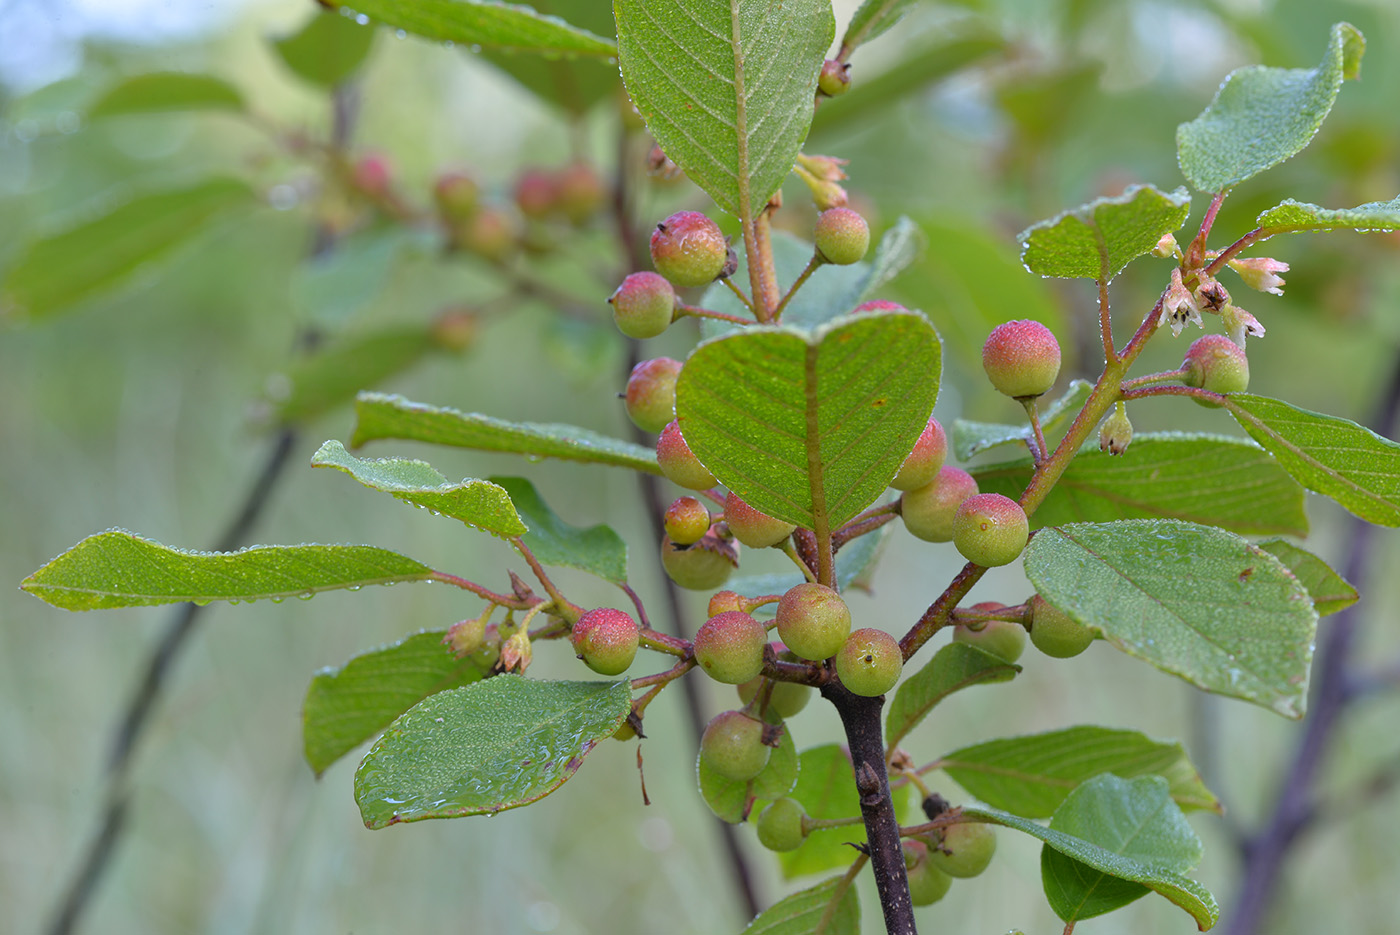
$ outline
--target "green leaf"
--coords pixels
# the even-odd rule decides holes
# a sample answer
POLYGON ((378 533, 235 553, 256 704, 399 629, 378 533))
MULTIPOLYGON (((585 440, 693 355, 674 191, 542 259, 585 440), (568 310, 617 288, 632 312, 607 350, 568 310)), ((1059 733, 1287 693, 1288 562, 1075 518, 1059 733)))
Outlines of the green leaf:
MULTIPOLYGON (((854 771, 847 753, 840 745, 832 743, 813 747, 801 752, 797 783, 790 795, 802 804, 807 814, 813 818, 827 820, 855 817, 861 814, 858 794, 855 788, 854 771)), ((784 877, 790 879, 849 865, 856 856, 851 843, 863 843, 866 839, 863 823, 813 830, 796 850, 777 854, 784 877)))
POLYGON ((425 461, 405 459, 360 459, 350 455, 338 440, 329 440, 312 456, 312 466, 334 468, 350 475, 365 486, 388 493, 403 501, 461 521, 468 525, 504 538, 520 536, 529 531, 515 510, 507 491, 497 485, 485 480, 469 478, 453 485, 425 461))
MULTIPOLYGON (((426 39, 482 48, 537 53, 554 56, 591 56, 610 57, 618 53, 613 43, 555 17, 541 15, 530 7, 491 0, 355 0, 349 5, 354 11, 390 28, 400 29, 426 39)), ((339 0, 321 0, 332 9, 347 6, 339 0)))
MULTIPOLYGON (((1052 909, 1066 923, 1102 915, 1129 903, 1157 888, 1142 878, 1141 868, 1150 868, 1153 873, 1184 874, 1197 866, 1202 856, 1202 844, 1168 793, 1165 779, 1150 775, 1130 780, 1107 774, 1091 779, 1072 792, 1050 821, 1050 829, 1089 843, 1135 864, 1133 876, 1124 878, 1120 867, 1091 866, 1048 845, 1042 849, 1042 882, 1052 909)), ((1189 904, 1177 903, 1196 915, 1189 904)))
POLYGON ((108 89, 88 110, 89 119, 136 114, 207 110, 239 112, 245 110, 245 102, 239 90, 221 79, 209 75, 172 72, 159 72, 132 77, 108 89))
POLYGON ((1113 646, 1206 690, 1258 703, 1290 718, 1303 716, 1317 615, 1302 584, 1277 558, 1225 530, 1170 520, 1126 520, 1107 524, 1076 524, 1040 530, 1025 552, 1025 571, 1033 586, 1047 600, 1079 622, 1098 630, 1113 646))
POLYGON ((332 545, 260 546, 229 553, 191 552, 172 548, 121 530, 110 530, 87 537, 26 578, 20 588, 55 606, 73 611, 192 602, 204 604, 217 600, 236 602, 270 598, 276 601, 292 595, 305 598, 326 590, 353 589, 366 585, 432 580, 435 573, 430 568, 397 553, 368 546, 332 545))
POLYGON ((1266 232, 1265 238, 1285 233, 1342 230, 1364 231, 1386 231, 1400 229, 1400 195, 1388 202, 1373 202, 1346 209, 1326 209, 1319 206, 1287 199, 1278 205, 1261 213, 1255 224, 1266 232))
POLYGON ((1137 731, 1090 726, 1080 726, 1037 734, 994 740, 956 750, 939 759, 936 764, 969 793, 992 806, 1028 818, 1049 818, 1077 786, 1103 772, 1126 778, 1157 774, 1167 779, 1172 799, 1183 809, 1223 810, 1217 798, 1207 789, 1180 743, 1156 741, 1137 731))
MULTIPOLYGON (((1221 436, 1166 433, 1136 435, 1126 453, 1113 457, 1093 444, 1082 448, 1032 519, 1033 529, 1073 522, 1106 522, 1119 519, 1165 517, 1218 526, 1242 534, 1307 534, 1308 522, 1304 507, 1304 491, 1272 456, 1247 440, 1221 436)), ((971 469, 981 491, 1018 498, 1032 476, 1032 463, 1027 459, 971 469)))
MULTIPOLYGON (((553 59, 510 52, 482 51, 481 57, 506 73, 537 96, 572 115, 583 115, 604 99, 621 95, 621 81, 616 62, 594 57, 577 57, 569 59, 553 59)), ((555 16, 597 35, 611 40, 615 30, 611 3, 600 3, 595 0, 534 0, 531 4, 540 14, 555 16)))
POLYGON ((576 427, 565 425, 506 421, 478 414, 414 403, 399 396, 361 392, 356 401, 356 424, 351 444, 356 447, 378 439, 403 439, 473 449, 521 454, 531 458, 551 457, 574 461, 612 465, 658 474, 654 450, 576 427))
POLYGON ((367 58, 375 36, 375 29, 358 23, 351 17, 324 10, 315 14, 295 33, 273 42, 273 46, 285 64, 303 80, 329 90, 355 73, 367 58))
POLYGON ((383 291, 399 259, 416 247, 425 255, 441 253, 442 245, 422 232, 407 231, 397 226, 378 226, 350 234, 337 241, 336 249, 306 258, 299 264, 291 284, 291 296, 299 312, 317 326, 336 332, 344 330, 347 321, 371 304, 383 291))
POLYGON ((307 691, 302 713, 304 757, 318 776, 341 757, 385 728, 397 717, 429 695, 483 679, 487 673, 469 657, 459 658, 443 644, 445 630, 417 633, 398 642, 358 655, 340 668, 325 668, 316 674, 307 691))
POLYGON ((1257 542, 1257 546, 1280 559, 1298 578, 1307 590, 1319 615, 1324 616, 1338 612, 1355 603, 1359 598, 1359 594, 1353 586, 1317 556, 1281 538, 1276 538, 1257 542))
POLYGON ((1223 403, 1245 430, 1271 453, 1298 482, 1314 492, 1328 496, 1362 519, 1383 526, 1400 526, 1400 443, 1387 439, 1354 422, 1296 407, 1280 400, 1245 394, 1228 394, 1223 403))
POLYGON ((1185 177, 1198 191, 1222 192, 1295 155, 1309 143, 1332 107, 1344 78, 1357 79, 1366 42, 1358 30, 1344 21, 1333 25, 1327 50, 1319 66, 1312 69, 1288 69, 1251 66, 1235 70, 1225 80, 1211 104, 1195 119, 1177 127, 1178 162, 1185 177))
POLYGON ((954 692, 977 684, 1010 681, 1022 668, 972 645, 955 642, 942 647, 926 665, 899 685, 886 716, 887 745, 893 748, 941 701, 954 692))
POLYGON ((146 195, 125 202, 99 217, 54 235, 31 242, 0 283, 0 317, 12 316, 36 319, 64 311, 79 302, 120 285, 143 266, 162 258, 190 239, 222 212, 254 202, 252 191, 241 182, 230 179, 215 179, 184 188, 146 195))
POLYGON ((564 523, 542 499, 531 482, 523 478, 495 476, 488 479, 507 492, 515 508, 531 530, 521 537, 541 564, 577 568, 619 585, 624 584, 627 578, 627 546, 617 533, 604 524, 582 529, 564 523))
POLYGON ((858 935, 860 928, 860 912, 857 889, 849 884, 843 886, 843 877, 834 877, 812 887, 787 896, 752 920, 740 935, 858 935), (838 899, 835 909, 831 910, 831 904, 838 899))
POLYGON ((901 19, 917 0, 864 0, 851 19, 842 40, 843 50, 852 50, 885 32, 901 19))
POLYGON ((786 796, 792 791, 799 777, 799 760, 791 732, 784 729, 763 770, 752 780, 736 781, 717 774, 698 754, 696 762, 697 782, 703 799, 716 816, 729 823, 736 824, 746 821, 754 810, 757 801, 769 801, 786 796))
POLYGON ((1043 277, 1086 278, 1111 282, 1129 262, 1151 251, 1165 234, 1179 230, 1190 212, 1190 196, 1182 187, 1169 194, 1151 186, 1131 186, 1118 197, 1100 198, 1030 227, 1018 235, 1022 248, 1021 260, 1027 269, 1043 277))
POLYGON ((688 359, 677 383, 676 417, 692 452, 719 480, 758 510, 823 534, 849 520, 883 493, 927 422, 937 394, 940 360, 938 338, 926 319, 914 313, 862 313, 807 332, 788 327, 754 328, 700 344, 688 359))
MULTIPOLYGON (((962 461, 968 461, 977 454, 990 449, 1010 444, 1026 444, 1033 435, 1029 425, 1011 425, 955 419, 952 428, 952 439, 955 456, 962 461)), ((1076 379, 1072 381, 1062 396, 1047 406, 1039 414, 1043 432, 1048 436, 1076 415, 1090 396, 1093 386, 1089 381, 1076 379)))
POLYGON ((431 695, 398 718, 368 752, 355 775, 355 796, 366 826, 376 830, 399 822, 489 814, 533 803, 557 789, 579 769, 584 756, 621 726, 631 708, 630 680, 581 682, 533 680, 513 675, 501 675, 431 695))
POLYGON ((361 390, 378 384, 409 369, 436 347, 430 329, 422 325, 391 327, 337 342, 294 361, 287 372, 291 390, 286 397, 276 401, 277 418, 284 423, 304 423, 353 398, 361 390))
POLYGON ((752 218, 778 189, 791 169, 812 121, 817 77, 834 34, 834 17, 828 0, 790 0, 780 5, 764 0, 742 0, 686 6, 664 0, 615 0, 619 62, 628 93, 659 145, 680 168, 723 209, 741 218, 752 218))
MULTIPOLYGON (((844 591, 856 585, 873 570, 888 536, 896 524, 887 523, 874 531, 850 541, 837 552, 835 559, 835 574, 838 591, 844 591)), ((783 593, 806 580, 799 571, 737 577, 727 582, 725 588, 747 597, 756 597, 783 593)), ((770 604, 755 611, 756 616, 771 616, 776 610, 776 604, 770 604)))
MULTIPOLYGON (((961 811, 964 815, 1017 830, 1039 839, 1048 847, 1090 869, 1109 875, 1116 879, 1137 883, 1160 894, 1189 913, 1203 931, 1212 927, 1219 918, 1219 908, 1210 892, 1195 881, 1174 870, 1139 859, 1132 853, 1118 854, 1109 848, 1015 815, 995 809, 964 806, 961 811)), ((1137 816, 1144 800, 1157 798, 1149 789, 1144 796, 1131 788, 1122 805, 1125 814, 1106 811, 1105 823, 1114 817, 1129 823, 1137 816)), ((1053 908, 1064 891, 1058 875, 1053 882, 1045 879, 1047 893, 1053 908), (1050 892, 1052 884, 1056 887, 1056 894, 1050 892)), ((1157 779, 1161 797, 1170 805, 1163 780, 1157 779)), ((1147 777, 1135 781, 1153 783, 1154 779, 1147 777)), ((1112 782, 1114 777, 1102 777, 1112 782)))

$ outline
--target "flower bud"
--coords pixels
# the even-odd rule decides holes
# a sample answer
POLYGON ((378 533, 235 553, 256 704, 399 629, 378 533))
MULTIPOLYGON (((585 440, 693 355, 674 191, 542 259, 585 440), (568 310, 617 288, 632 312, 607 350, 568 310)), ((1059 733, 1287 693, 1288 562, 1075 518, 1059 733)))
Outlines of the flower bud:
POLYGON ((1127 416, 1125 404, 1121 401, 1116 404, 1114 411, 1103 421, 1100 432, 1100 449, 1112 455, 1120 455, 1124 453, 1132 439, 1133 429, 1127 416))

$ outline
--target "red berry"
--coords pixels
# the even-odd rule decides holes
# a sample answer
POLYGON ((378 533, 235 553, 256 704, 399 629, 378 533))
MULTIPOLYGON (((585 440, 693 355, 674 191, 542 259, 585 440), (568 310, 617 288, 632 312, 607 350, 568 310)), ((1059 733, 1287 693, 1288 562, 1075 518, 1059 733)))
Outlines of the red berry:
POLYGON ((559 194, 557 181, 553 173, 542 169, 526 169, 517 179, 514 191, 515 200, 520 212, 528 218, 543 219, 555 211, 559 194))
POLYGON ((725 503, 725 521, 730 531, 742 544, 754 548, 766 548, 782 542, 795 530, 795 525, 778 520, 751 507, 731 490, 727 495, 725 503))
POLYGON ((807 582, 793 587, 783 595, 776 608, 776 621, 780 637, 789 649, 803 659, 821 661, 835 654, 841 649, 850 633, 851 615, 844 599, 834 590, 818 583, 807 582))
POLYGON ((664 332, 670 324, 675 313, 676 297, 672 284, 665 278, 653 272, 636 272, 627 276, 608 301, 612 304, 615 323, 619 330, 627 336, 640 339, 654 337, 664 332))
POLYGON ((823 96, 836 97, 844 94, 849 88, 851 81, 849 74, 850 65, 829 59, 824 62, 818 77, 818 90, 823 96))
POLYGON ((625 398, 625 407, 630 420, 645 432, 660 433, 674 417, 675 387, 682 365, 679 361, 666 357, 640 361, 632 370, 626 385, 625 398))
POLYGON ((978 493, 977 482, 970 474, 958 468, 946 465, 940 468, 933 481, 923 487, 904 493, 900 500, 901 515, 908 531, 917 538, 932 542, 950 542, 953 538, 953 521, 959 506, 968 498, 978 493))
POLYGON ((572 164, 559 172, 555 179, 557 207, 571 223, 578 225, 588 220, 601 208, 607 196, 605 187, 596 170, 586 163, 579 162, 572 164))
POLYGON ((387 157, 377 154, 368 154, 357 160, 352 169, 352 183, 359 191, 372 195, 382 195, 388 192, 392 183, 393 172, 391 164, 387 157))
POLYGON ((819 214, 814 233, 814 240, 817 251, 825 261, 837 265, 850 265, 862 259, 868 250, 870 239, 869 227, 863 217, 853 210, 843 207, 834 207, 819 214))
POLYGON ((766 628, 753 617, 741 611, 731 611, 707 619, 698 630, 694 639, 694 651, 696 662, 705 672, 718 681, 729 684, 741 684, 758 676, 762 670, 767 639, 766 628))
POLYGON ((1061 362, 1060 348, 1052 332, 1039 322, 1019 319, 995 327, 985 342, 982 355, 984 368, 993 386, 1001 393, 1016 398, 1040 396, 1049 390, 1057 378, 1061 362))
POLYGON ((584 613, 572 627, 571 641, 577 654, 593 671, 606 675, 615 675, 624 672, 631 664, 638 648, 639 628, 634 619, 624 611, 611 608, 598 608, 584 613))
POLYGON ((1029 532, 1028 518, 1018 503, 1000 494, 989 493, 975 495, 965 500, 959 507, 954 517, 953 528, 953 539, 955 546, 964 558, 979 565, 993 567, 1008 564, 1019 556, 1027 544, 1029 532))
POLYGON ((453 244, 460 249, 480 255, 492 261, 502 261, 516 248, 518 218, 498 208, 483 207, 465 221, 453 224, 450 234, 453 244))
POLYGON ((728 242, 717 224, 699 212, 683 211, 672 215, 658 225, 650 238, 650 252, 657 272, 678 286, 685 287, 705 285, 715 280, 723 270, 729 255, 728 242))
POLYGON ((711 522, 710 514, 704 505, 695 497, 685 496, 674 501, 667 509, 664 516, 665 533, 678 545, 691 545, 700 540, 709 529, 711 522))
POLYGON ((714 477, 694 455, 682 435, 678 423, 673 420, 664 427, 657 441, 657 461, 664 475, 679 486, 694 490, 706 490, 718 483, 714 477))
POLYGON ((749 611, 749 602, 742 596, 733 591, 723 590, 712 595, 708 603, 707 616, 712 617, 727 611, 749 611))
POLYGON ((893 488, 903 491, 911 491, 927 485, 935 479, 946 457, 947 451, 946 434, 937 420, 931 417, 924 430, 916 441, 911 452, 890 484, 893 488))
POLYGON ((878 311, 886 311, 905 312, 909 310, 898 303, 886 300, 873 300, 864 303, 856 307, 852 313, 860 313, 878 311))
MULTIPOLYGON (((1249 381, 1249 368, 1245 351, 1224 335, 1212 335, 1199 338, 1190 345, 1183 361, 1184 376, 1183 381, 1186 385, 1218 393, 1242 392, 1247 389, 1249 381)), ((1209 407, 1216 407, 1214 403, 1202 402, 1209 407)))

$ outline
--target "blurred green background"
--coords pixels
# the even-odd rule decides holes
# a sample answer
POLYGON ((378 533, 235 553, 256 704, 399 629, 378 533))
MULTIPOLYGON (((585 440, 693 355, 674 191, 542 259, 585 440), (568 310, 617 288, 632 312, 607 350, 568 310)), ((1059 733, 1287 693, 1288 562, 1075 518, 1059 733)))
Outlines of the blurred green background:
MULTIPOLYGON (((339 303, 329 300, 305 261, 318 211, 314 173, 245 121, 222 115, 162 115, 86 121, 86 107, 121 77, 161 70, 208 72, 236 84, 267 122, 325 136, 328 97, 290 72, 268 45, 315 14, 311 2, 0 2, 0 276, 33 238, 77 223, 140 192, 226 173, 249 180, 265 203, 230 215, 116 287, 42 321, 2 323, 0 354, 0 654, 0 931, 40 931, 96 826, 109 735, 168 610, 66 614, 14 590, 21 578, 90 532, 117 526, 184 548, 208 547, 227 523, 271 444, 266 403, 308 322, 350 335, 505 293, 481 265, 447 263, 413 239, 339 303)), ((208 610, 137 755, 129 831, 85 922, 91 932, 736 932, 742 927, 710 816, 693 788, 694 751, 676 691, 651 708, 643 751, 650 806, 643 808, 633 747, 600 748, 567 786, 535 806, 495 816, 364 831, 352 798, 353 755, 316 781, 301 758, 299 705, 312 672, 420 628, 441 628, 480 609, 444 587, 408 586, 208 610)), ((923 260, 888 292, 934 318, 949 360, 937 414, 1014 422, 1015 407, 986 388, 974 355, 989 327, 1014 316, 1052 320, 1087 372, 1097 345, 1090 284, 1042 283, 1018 268, 1013 235, 1026 224, 1137 180, 1175 188, 1174 127, 1203 108, 1228 70, 1251 61, 1306 68, 1319 60, 1329 23, 1346 18, 1369 39, 1362 81, 1348 84, 1313 147, 1233 195, 1216 228, 1227 241, 1283 196, 1337 207, 1393 198, 1400 185, 1400 7, 1395 2, 986 0, 916 6, 905 24, 854 55, 854 81, 896 89, 821 116, 806 150, 850 158, 848 188, 877 231, 910 214, 929 236, 923 260), (939 75, 961 41, 970 65, 939 75)), ((406 198, 422 207, 442 169, 467 166, 502 201, 522 166, 560 166, 579 154, 612 171, 620 111, 612 97, 573 121, 480 57, 380 30, 361 76, 353 150, 385 153, 406 198)), ((1095 722, 1183 739, 1240 822, 1260 817, 1301 727, 1240 703, 1196 698, 1190 689, 1101 645, 1064 663, 1028 652, 1025 674, 1007 686, 957 695, 906 744, 920 761, 976 739, 1095 722), (1198 746, 1203 718, 1219 726, 1219 761, 1198 746)), ((582 316, 523 299, 486 317, 465 356, 436 355, 387 386, 411 398, 514 419, 568 422, 624 437, 629 429, 619 401, 627 352, 604 303, 618 265, 602 221, 539 266, 563 288, 594 299, 582 316)), ((1270 253, 1293 264, 1285 297, 1235 294, 1269 329, 1250 346, 1254 391, 1364 422, 1400 345, 1400 238, 1337 235, 1278 240, 1270 253)), ((342 406, 309 424, 254 542, 373 542, 489 584, 514 565, 504 545, 305 466, 322 439, 348 437, 351 414, 342 406)), ((1400 812, 1392 798, 1324 824, 1298 848, 1270 932, 1392 933, 1400 913, 1400 812)), ((609 522, 630 542, 634 584, 659 616, 655 555, 632 476, 620 471, 379 442, 369 453, 426 457, 450 477, 524 473, 569 523, 609 522)), ((1059 932, 1039 888, 1039 844, 1004 833, 993 867, 920 915, 929 930, 1059 932)), ((852 597, 857 622, 902 632, 961 563, 952 552, 894 530, 869 594, 852 597)), ((1340 730, 1322 784, 1345 790, 1397 750, 1395 694, 1359 705, 1340 730)), ((1380 534, 1364 599, 1366 660, 1397 658, 1400 549, 1380 534)), ((1158 400, 1133 408, 1136 430, 1239 431, 1224 414, 1158 400)), ((1155 895, 1080 931, 1187 932, 1190 919, 1155 895)), ((1208 856, 1197 877, 1229 908, 1236 868, 1222 821, 1195 816, 1208 856)), ((1154 300, 1168 267, 1150 259, 1131 268, 1113 288, 1123 333, 1154 300)), ((1313 551, 1338 561, 1349 525, 1336 506, 1313 497, 1313 551)), ((682 183, 647 188, 637 217, 646 225, 678 206, 705 207, 699 192, 682 183)), ((817 703, 793 720, 799 747, 837 738, 836 716, 817 703)), ((973 597, 1020 601, 1029 589, 1016 567, 988 575, 973 597)), ((743 828, 765 903, 793 888, 743 828)), ((537 674, 578 676, 568 652, 546 645, 536 655, 537 674)), ((599 581, 560 573, 573 600, 617 601, 599 581)), ((1186 341, 1158 337, 1143 368, 1174 368, 1186 341)), ((801 186, 787 186, 788 219, 805 236, 812 216, 801 186)), ((644 351, 683 356, 694 335, 678 327, 644 351)), ((873 887, 862 881, 867 931, 880 930, 873 887)), ((710 712, 732 706, 730 689, 706 683, 710 712)), ((744 572, 782 568, 761 555, 744 572)), ((837 3, 839 25, 857 4, 837 3)))

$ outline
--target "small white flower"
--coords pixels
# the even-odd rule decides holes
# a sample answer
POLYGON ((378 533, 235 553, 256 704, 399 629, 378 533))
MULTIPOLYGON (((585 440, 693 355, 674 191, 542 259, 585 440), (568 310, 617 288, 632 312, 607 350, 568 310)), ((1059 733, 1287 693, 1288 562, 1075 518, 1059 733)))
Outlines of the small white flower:
POLYGON ((1256 290, 1282 296, 1285 282, 1278 274, 1289 270, 1289 264, 1270 258, 1230 259, 1229 264, 1247 285, 1256 290))
POLYGON ((1247 336, 1260 337, 1264 336, 1266 329, 1252 314, 1234 305, 1226 305, 1221 313, 1223 322, 1227 333, 1233 343, 1244 350, 1247 336))
POLYGON ((1174 336, 1179 336, 1187 323, 1193 323, 1198 327, 1203 327, 1200 311, 1195 298, 1190 291, 1186 289, 1182 281, 1181 271, 1179 267, 1172 270, 1170 283, 1162 303, 1162 308, 1158 326, 1170 324, 1174 336))

